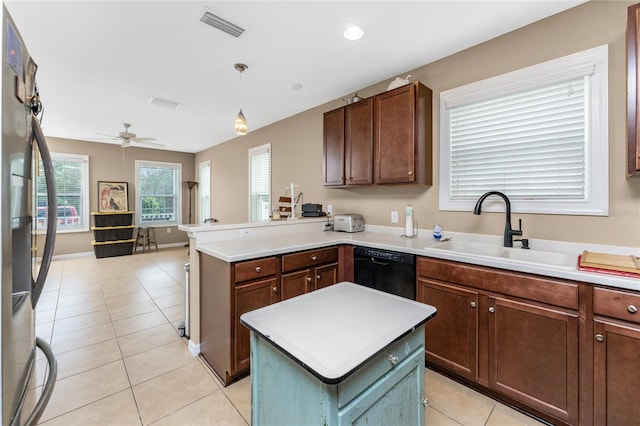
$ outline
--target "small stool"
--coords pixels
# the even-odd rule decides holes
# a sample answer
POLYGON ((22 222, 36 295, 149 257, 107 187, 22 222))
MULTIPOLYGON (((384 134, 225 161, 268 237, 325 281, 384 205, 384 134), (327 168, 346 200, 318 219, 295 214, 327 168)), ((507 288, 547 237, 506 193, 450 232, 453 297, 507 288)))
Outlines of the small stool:
POLYGON ((158 251, 158 248, 155 236, 155 231, 153 227, 145 227, 143 228, 138 228, 137 236, 134 247, 134 254, 136 251, 138 246, 142 246, 143 253, 147 248, 150 252, 151 244, 155 245, 156 251, 158 251))

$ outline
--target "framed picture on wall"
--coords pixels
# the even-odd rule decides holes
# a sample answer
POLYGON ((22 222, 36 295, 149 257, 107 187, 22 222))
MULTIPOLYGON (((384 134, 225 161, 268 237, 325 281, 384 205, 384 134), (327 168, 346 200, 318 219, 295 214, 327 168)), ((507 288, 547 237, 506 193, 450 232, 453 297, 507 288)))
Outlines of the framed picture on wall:
POLYGON ((128 182, 116 182, 98 181, 98 191, 99 197, 98 204, 99 208, 98 211, 101 212, 128 211, 128 182))

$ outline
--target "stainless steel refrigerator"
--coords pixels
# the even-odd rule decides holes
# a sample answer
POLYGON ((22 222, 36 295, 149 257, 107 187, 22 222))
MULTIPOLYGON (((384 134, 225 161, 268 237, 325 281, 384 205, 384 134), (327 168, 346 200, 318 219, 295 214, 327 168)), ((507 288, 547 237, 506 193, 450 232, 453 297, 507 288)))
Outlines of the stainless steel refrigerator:
POLYGON ((30 56, 14 23, 3 4, 2 25, 2 48, 0 172, 0 245, 1 257, 0 270, 1 292, 0 306, 1 336, 0 343, 1 371, 2 426, 35 424, 44 410, 53 389, 57 370, 54 356, 47 342, 35 336, 35 308, 44 286, 53 251, 56 227, 56 197, 51 159, 38 117, 42 117, 42 105, 39 98, 36 80, 37 65, 30 56), (35 189, 35 179, 43 172, 47 182, 48 226, 43 248, 38 247, 37 212, 36 196, 43 198, 35 189), (32 385, 37 350, 42 350, 48 361, 48 375, 38 400, 28 397, 32 385))

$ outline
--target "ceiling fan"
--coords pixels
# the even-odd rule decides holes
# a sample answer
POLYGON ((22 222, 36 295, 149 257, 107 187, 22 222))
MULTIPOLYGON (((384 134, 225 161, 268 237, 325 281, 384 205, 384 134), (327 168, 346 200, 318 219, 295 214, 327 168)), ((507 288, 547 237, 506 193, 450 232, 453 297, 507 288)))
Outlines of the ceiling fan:
POLYGON ((117 136, 106 134, 101 133, 97 133, 97 134, 109 137, 110 139, 122 141, 121 145, 124 149, 131 145, 131 142, 136 143, 143 145, 158 147, 164 147, 165 145, 158 143, 152 142, 156 140, 156 139, 152 137, 139 137, 134 133, 129 132, 129 128, 131 127, 131 123, 123 123, 125 129, 126 130, 119 132, 117 136))

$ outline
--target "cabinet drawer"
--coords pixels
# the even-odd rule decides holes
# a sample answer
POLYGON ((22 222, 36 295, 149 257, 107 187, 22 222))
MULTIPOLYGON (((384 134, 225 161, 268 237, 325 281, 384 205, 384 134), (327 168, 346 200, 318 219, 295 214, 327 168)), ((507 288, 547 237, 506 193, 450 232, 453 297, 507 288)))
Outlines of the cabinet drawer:
POLYGON ((234 265, 235 283, 237 283, 255 279, 270 276, 276 274, 277 258, 274 257, 260 259, 237 263, 234 265))
POLYGON ((640 294, 632 293, 609 289, 594 287, 594 313, 622 320, 640 323, 640 313, 637 312, 640 307, 640 294))
POLYGON ((307 268, 326 263, 337 262, 338 258, 338 247, 330 247, 321 249, 313 250, 284 255, 282 257, 282 272, 284 273, 300 269, 307 268))
POLYGON ((338 408, 342 407, 349 402, 381 377, 398 365, 404 360, 419 349, 422 356, 422 364, 424 364, 424 324, 413 332, 392 344, 381 353, 374 357, 356 372, 339 384, 338 399, 338 408))

